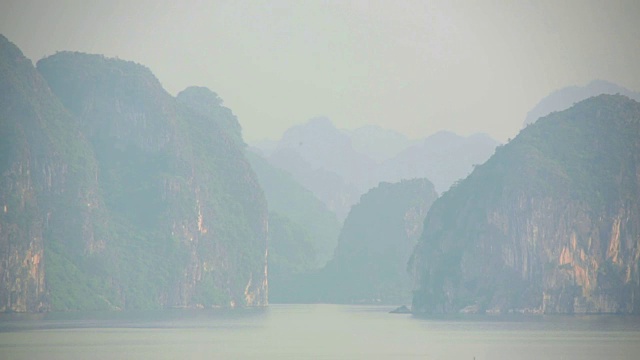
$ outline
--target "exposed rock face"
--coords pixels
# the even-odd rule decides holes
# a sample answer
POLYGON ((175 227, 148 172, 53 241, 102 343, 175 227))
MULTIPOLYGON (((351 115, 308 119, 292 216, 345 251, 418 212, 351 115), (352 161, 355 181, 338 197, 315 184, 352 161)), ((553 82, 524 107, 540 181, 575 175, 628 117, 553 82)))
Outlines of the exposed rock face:
POLYGON ((198 179, 194 184, 197 191, 206 194, 195 198, 198 208, 197 226, 202 238, 201 241, 221 244, 223 248, 213 253, 201 247, 197 252, 202 256, 212 256, 210 262, 213 266, 209 270, 220 279, 215 285, 222 288, 232 279, 239 284, 243 284, 243 299, 235 299, 232 294, 231 299, 236 305, 253 306, 267 305, 268 294, 267 277, 267 248, 268 214, 266 199, 254 173, 245 155, 240 125, 230 110, 222 105, 222 101, 212 92, 205 88, 189 88, 179 94, 177 100, 201 117, 202 124, 196 121, 197 117, 190 114, 186 115, 189 132, 188 138, 192 148, 191 171, 198 179), (208 233, 203 224, 205 215, 210 221, 212 233, 208 233), (216 264, 230 263, 228 268, 218 268, 216 264), (218 257, 228 257, 218 261, 218 257))
MULTIPOLYGON (((155 272, 163 272, 167 275, 149 274, 133 281, 123 276, 112 281, 117 294, 123 294, 112 301, 126 307, 170 306, 179 307, 220 305, 241 306, 263 305, 267 303, 266 260, 267 218, 266 201, 244 154, 237 121, 228 109, 222 107, 219 98, 205 89, 184 91, 176 100, 167 93, 148 69, 134 63, 109 59, 100 56, 74 53, 60 53, 38 62, 38 68, 65 105, 79 118, 96 154, 100 166, 99 181, 104 190, 107 209, 112 215, 111 219, 123 227, 122 231, 103 234, 108 239, 104 253, 127 251, 132 242, 139 241, 140 255, 155 272), (153 296, 135 296, 132 304, 130 293, 140 286, 148 288, 150 282, 160 283, 148 290, 153 296), (132 235, 140 240, 126 239, 132 235)), ((102 271, 109 273, 112 269, 107 265, 102 271)))
MULTIPOLYGON (((317 269, 323 267, 332 256, 336 245, 341 226, 336 217, 312 192, 293 179, 292 175, 281 169, 275 167, 259 155, 248 151, 246 155, 257 176, 266 196, 270 212, 274 213, 276 220, 294 223, 305 233, 304 237, 308 237, 313 253, 314 260, 305 259, 306 267, 317 269)), ((277 239, 271 231, 274 226, 271 215, 269 224, 270 232, 270 238, 276 243, 270 242, 270 252, 280 245, 285 243, 277 239)), ((270 258, 278 263, 277 259, 270 258)))
POLYGON ((267 304, 267 211, 265 198, 245 157, 239 124, 229 109, 223 107, 220 99, 206 89, 187 91, 176 99, 168 94, 149 70, 138 64, 92 55, 62 52, 38 62, 39 74, 15 46, 2 37, 0 41, 0 127, 1 143, 0 182, 0 311, 31 311, 54 310, 224 306, 258 306, 267 304))
POLYGON ((563 112, 553 114, 524 129, 512 142, 498 149, 493 157, 434 203, 425 221, 424 231, 410 264, 418 276, 417 289, 414 294, 413 311, 428 313, 473 312, 592 313, 636 313, 640 312, 640 121, 640 104, 622 96, 603 95, 586 100, 563 112))
POLYGON ((47 285, 45 281, 45 266, 48 260, 45 256, 45 239, 49 237, 61 237, 61 241, 77 244, 82 248, 89 246, 92 240, 88 235, 92 226, 92 206, 97 205, 95 180, 96 168, 91 151, 83 137, 77 130, 75 122, 51 92, 45 81, 15 45, 0 35, 0 307, 0 311, 47 311, 50 307, 47 285))

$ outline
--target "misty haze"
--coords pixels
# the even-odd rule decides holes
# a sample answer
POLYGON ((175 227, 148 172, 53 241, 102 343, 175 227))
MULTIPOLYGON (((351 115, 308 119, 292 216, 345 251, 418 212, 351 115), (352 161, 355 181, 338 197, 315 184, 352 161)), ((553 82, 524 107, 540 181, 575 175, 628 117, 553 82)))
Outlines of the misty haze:
POLYGON ((52 1, 7 1, 0 4, 0 359, 509 359, 637 359, 640 353, 640 46, 639 3, 632 1, 515 2, 509 3, 431 1, 188 1, 173 3, 150 1, 52 1))

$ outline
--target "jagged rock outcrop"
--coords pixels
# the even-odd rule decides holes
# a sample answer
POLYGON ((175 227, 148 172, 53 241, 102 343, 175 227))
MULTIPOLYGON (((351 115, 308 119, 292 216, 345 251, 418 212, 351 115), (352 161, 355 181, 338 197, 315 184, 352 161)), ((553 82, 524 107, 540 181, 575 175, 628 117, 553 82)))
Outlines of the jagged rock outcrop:
POLYGON ((106 264, 93 271, 110 274, 109 294, 118 294, 111 302, 126 307, 143 307, 166 306, 181 307, 223 305, 264 305, 267 301, 266 259, 267 213, 264 196, 244 155, 244 149, 238 138, 239 126, 232 114, 212 92, 187 90, 175 99, 167 93, 149 70, 135 63, 111 59, 96 55, 62 52, 38 62, 38 68, 65 106, 80 119, 81 125, 95 152, 99 166, 99 182, 103 190, 106 206, 115 224, 106 238, 102 256, 124 260, 114 253, 123 253, 147 264, 131 266, 122 261, 119 268, 133 267, 129 272, 147 274, 132 278, 106 264))
MULTIPOLYGON (((177 95, 178 102, 195 111, 203 119, 196 121, 198 117, 187 113, 188 140, 192 149, 192 174, 196 174, 198 179, 196 191, 206 194, 201 198, 197 198, 196 203, 203 209, 206 205, 213 233, 202 241, 213 241, 223 246, 214 252, 198 250, 204 265, 207 261, 211 261, 209 271, 217 277, 216 287, 227 287, 231 284, 244 285, 236 290, 244 290, 242 299, 234 299, 233 291, 230 295, 231 301, 237 305, 250 306, 264 306, 268 303, 267 251, 268 213, 266 199, 255 174, 245 155, 245 145, 242 137, 240 124, 230 110, 222 105, 222 101, 216 94, 205 88, 195 88, 191 87, 177 95), (227 268, 216 266, 228 263, 227 268), (212 257, 213 261, 207 260, 206 256, 212 257)), ((202 234, 201 225, 204 220, 204 209, 198 213, 198 226, 202 234)))
POLYGON ((493 157, 435 202, 426 218, 422 238, 415 250, 410 265, 418 278, 413 303, 413 312, 424 313, 476 312, 500 313, 509 312, 553 313, 639 313, 640 306, 640 104, 621 95, 603 95, 583 101, 565 111, 549 115, 524 129, 514 140, 498 149, 493 157))
POLYGON ((0 311, 23 311, 94 309, 142 309, 168 307, 258 306, 267 304, 267 209, 264 195, 247 160, 237 120, 216 95, 204 88, 189 89, 176 98, 168 94, 148 69, 135 63, 86 54, 62 52, 39 61, 36 70, 14 45, 2 38, 0 64, 2 160, 0 198, 0 311))
POLYGON ((95 219, 94 210, 100 204, 95 177, 97 170, 91 150, 83 136, 78 130, 77 123, 51 92, 46 82, 16 46, 0 35, 0 305, 0 311, 32 312, 50 310, 51 304, 45 270, 52 260, 46 257, 45 244, 51 237, 77 247, 77 252, 89 251, 94 244, 94 239, 90 236, 95 219))

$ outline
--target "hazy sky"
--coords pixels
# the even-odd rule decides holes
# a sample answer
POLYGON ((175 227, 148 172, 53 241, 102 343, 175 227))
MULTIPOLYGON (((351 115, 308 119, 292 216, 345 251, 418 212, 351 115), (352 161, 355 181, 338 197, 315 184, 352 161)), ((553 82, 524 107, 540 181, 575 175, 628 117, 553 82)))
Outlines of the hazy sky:
POLYGON ((464 135, 481 131, 503 140, 517 134, 528 110, 551 91, 569 85, 583 85, 594 79, 610 80, 637 92, 640 88, 640 1, 371 1, 276 1, 240 0, 202 1, 118 0, 78 1, 74 0, 6 1, 0 2, 0 31, 34 61, 63 49, 103 54, 142 63, 150 68, 172 95, 190 85, 206 86, 217 92, 240 119, 246 139, 278 138, 286 128, 320 114, 330 117, 339 128, 353 128, 370 123, 397 130, 415 139, 445 128, 464 135))

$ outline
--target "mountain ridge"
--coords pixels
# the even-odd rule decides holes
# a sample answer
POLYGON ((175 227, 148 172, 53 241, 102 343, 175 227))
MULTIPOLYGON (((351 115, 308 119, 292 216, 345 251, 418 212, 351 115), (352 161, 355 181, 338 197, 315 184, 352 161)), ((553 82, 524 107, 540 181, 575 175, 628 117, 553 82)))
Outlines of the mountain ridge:
POLYGON ((640 102, 640 93, 632 91, 614 83, 603 80, 594 80, 583 86, 568 86, 557 90, 549 94, 540 100, 527 114, 523 123, 523 127, 528 125, 553 112, 565 110, 576 103, 591 97, 603 94, 618 94, 626 96, 640 102))
POLYGON ((566 111, 553 113, 526 128, 508 144, 501 146, 487 162, 475 168, 472 174, 445 193, 435 202, 426 218, 422 237, 414 252, 410 266, 418 277, 413 304, 415 313, 479 312, 488 313, 638 313, 640 309, 638 300, 640 272, 637 260, 640 250, 637 224, 640 220, 638 168, 640 164, 638 134, 640 130, 640 104, 621 95, 601 95, 582 101, 566 111))
POLYGON ((267 204, 254 172, 247 160, 237 119, 213 92, 199 88, 188 89, 177 98, 168 94, 148 68, 134 62, 75 52, 60 52, 37 62, 37 69, 4 36, 0 41, 0 59, 11 59, 0 63, 3 110, 1 138, 16 140, 4 143, 0 179, 4 184, 0 193, 3 213, 0 217, 0 250, 8 257, 1 262, 10 266, 0 268, 0 308, 5 311, 39 311, 149 309, 176 307, 263 306, 268 303, 267 272, 267 204))
POLYGON ((401 134, 372 125, 351 131, 337 129, 328 118, 315 118, 304 124, 297 125, 287 130, 280 141, 254 143, 250 150, 261 154, 275 166, 291 173, 297 181, 310 190, 320 199, 342 220, 346 217, 351 206, 358 202, 359 197, 382 182, 395 182, 417 178, 428 178, 434 183, 438 192, 443 192, 456 181, 463 178, 470 173, 474 165, 482 163, 488 158, 499 143, 483 133, 478 133, 465 137, 446 131, 440 131, 420 140, 409 140, 401 134), (366 150, 372 143, 386 150, 377 153, 366 150), (366 138, 367 134, 374 134, 374 138, 366 138))

